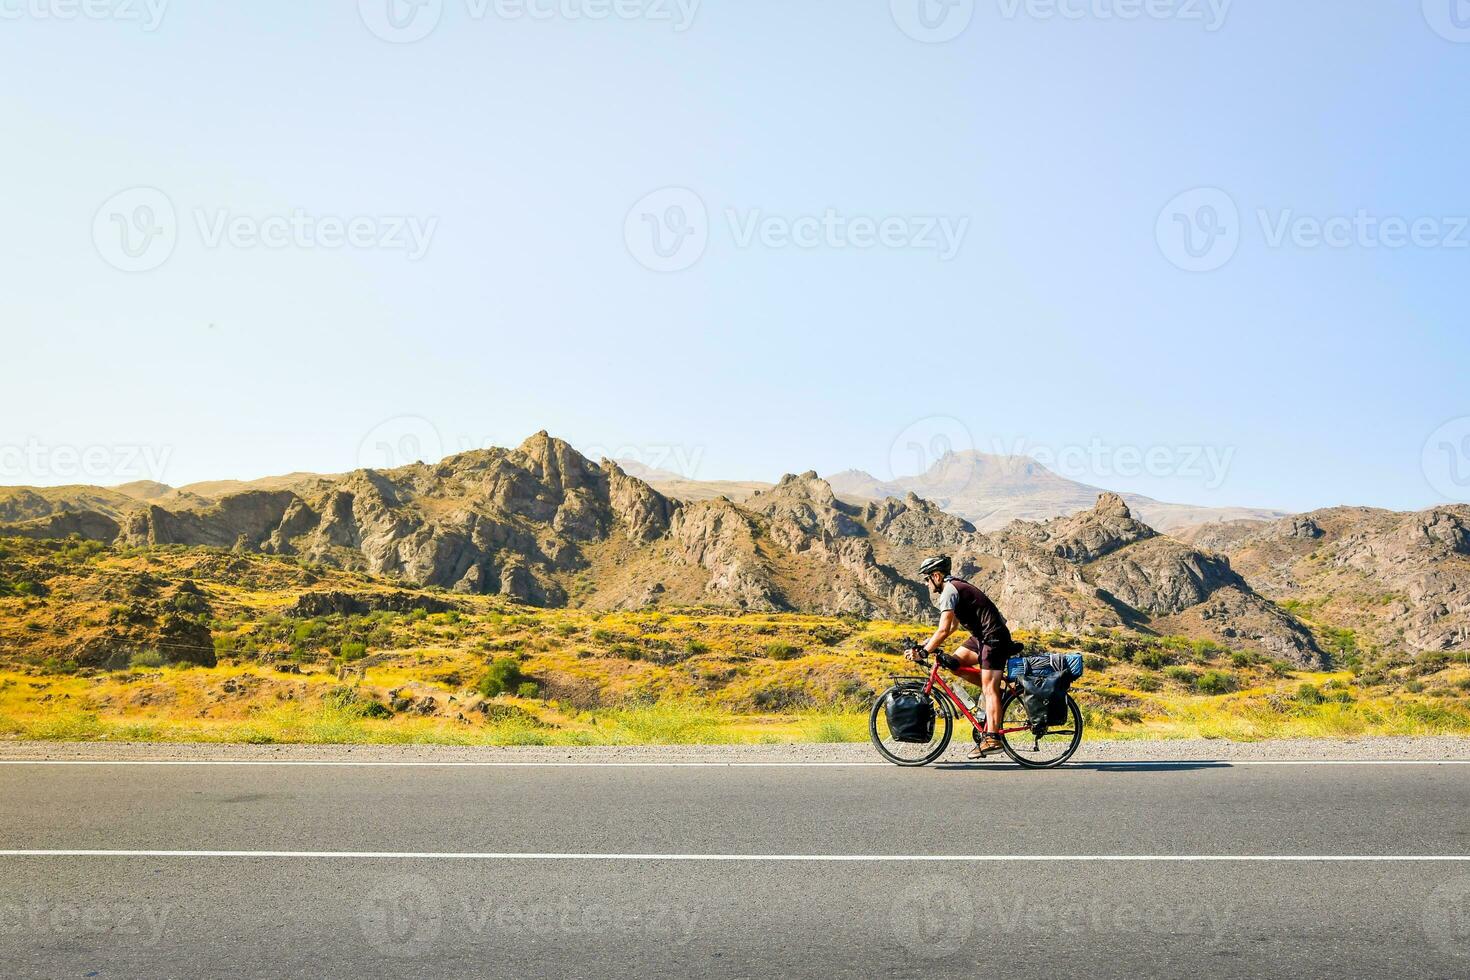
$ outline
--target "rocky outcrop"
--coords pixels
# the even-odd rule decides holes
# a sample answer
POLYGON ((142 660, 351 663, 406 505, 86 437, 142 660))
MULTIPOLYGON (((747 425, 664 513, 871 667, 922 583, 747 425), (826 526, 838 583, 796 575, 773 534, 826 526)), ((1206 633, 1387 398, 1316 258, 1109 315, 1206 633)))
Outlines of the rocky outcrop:
POLYGON ((302 594, 285 615, 300 618, 312 618, 329 615, 366 615, 372 612, 385 611, 401 613, 423 610, 430 613, 443 613, 460 608, 455 603, 421 593, 402 591, 357 593, 330 590, 302 594))
POLYGON ((0 537, 9 536, 37 539, 52 539, 76 536, 86 539, 107 543, 114 541, 120 532, 120 525, 111 518, 93 511, 62 511, 49 516, 21 522, 0 524, 0 537))
POLYGON ((1470 650, 1470 506, 1452 505, 1409 514, 1366 508, 1331 508, 1272 522, 1245 522, 1192 529, 1189 536, 1196 546, 1218 549, 1262 593, 1276 600, 1294 600, 1313 607, 1312 617, 1327 627, 1353 630, 1363 642, 1391 651, 1470 650))

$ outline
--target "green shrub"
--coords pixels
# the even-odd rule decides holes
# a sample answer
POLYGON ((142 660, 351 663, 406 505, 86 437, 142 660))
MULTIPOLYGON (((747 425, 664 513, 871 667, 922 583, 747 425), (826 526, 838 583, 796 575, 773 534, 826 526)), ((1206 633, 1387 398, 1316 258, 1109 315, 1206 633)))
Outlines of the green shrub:
POLYGON ((1320 690, 1310 683, 1303 683, 1298 687, 1296 695, 1297 699, 1305 704, 1312 705, 1317 705, 1322 704, 1325 700, 1320 690))
POLYGON ((1236 652, 1231 654, 1230 660, 1232 666, 1238 669, 1243 669, 1249 667, 1254 663, 1256 658, 1249 653, 1241 652, 1236 652))
POLYGON ((710 650, 710 646, 706 643, 694 638, 690 638, 685 645, 685 652, 691 656, 697 656, 707 654, 710 650))
POLYGON ((1220 695, 1230 693, 1237 689, 1237 682, 1234 675, 1221 671, 1205 671, 1195 681, 1196 688, 1202 693, 1208 695, 1220 695))
POLYGON ((339 649, 339 654, 344 661, 352 661, 359 660, 366 656, 367 648, 365 644, 357 642, 344 642, 339 649))
POLYGON ((1164 667, 1168 662, 1169 658, 1160 650, 1145 650, 1137 653, 1133 659, 1136 664, 1147 669, 1158 669, 1164 667))
POLYGON ((519 661, 511 658, 498 658, 493 660, 476 685, 477 690, 483 697, 494 697, 521 684, 525 679, 520 669, 519 661))
POLYGON ((128 665, 137 668, 158 668, 163 666, 165 661, 163 656, 159 651, 151 649, 132 653, 128 665))
POLYGON ((523 681, 518 686, 516 690, 517 696, 522 698, 531 699, 538 698, 540 691, 539 686, 533 681, 523 681))
POLYGON ((1146 692, 1157 692, 1162 686, 1160 681, 1156 676, 1150 675, 1142 675, 1136 679, 1135 685, 1138 690, 1146 692))
POLYGON ((764 654, 771 659, 781 661, 794 659, 802 655, 802 651, 800 647, 786 642, 775 641, 765 644, 763 650, 764 654))
POLYGON ((1183 684, 1192 686, 1195 682, 1198 675, 1190 668, 1179 666, 1171 666, 1164 669, 1164 675, 1170 679, 1183 684))

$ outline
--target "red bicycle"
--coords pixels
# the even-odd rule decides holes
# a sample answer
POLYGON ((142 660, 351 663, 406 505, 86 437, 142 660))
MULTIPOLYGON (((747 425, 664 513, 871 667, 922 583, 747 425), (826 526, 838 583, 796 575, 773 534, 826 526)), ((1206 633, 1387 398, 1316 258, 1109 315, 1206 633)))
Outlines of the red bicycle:
MULTIPOLYGON (((930 669, 927 677, 896 677, 896 683, 876 699, 870 714, 870 736, 876 748, 888 761, 901 766, 915 767, 930 764, 942 756, 951 741, 956 715, 963 716, 973 727, 977 742, 985 724, 985 712, 962 691, 951 687, 941 676, 938 663, 921 660, 916 665, 930 669), (929 699, 935 714, 934 734, 927 743, 897 740, 888 727, 888 701, 899 692, 919 692, 929 699)), ((1066 698, 1066 721, 1056 726, 1047 725, 1044 719, 1033 719, 1027 709, 1019 681, 1009 678, 1002 691, 1001 723, 998 735, 1006 755, 1019 765, 1033 770, 1059 767, 1075 753, 1083 735, 1082 711, 1069 693, 1066 698)), ((952 673, 978 686, 982 680, 979 668, 961 666, 952 673)))

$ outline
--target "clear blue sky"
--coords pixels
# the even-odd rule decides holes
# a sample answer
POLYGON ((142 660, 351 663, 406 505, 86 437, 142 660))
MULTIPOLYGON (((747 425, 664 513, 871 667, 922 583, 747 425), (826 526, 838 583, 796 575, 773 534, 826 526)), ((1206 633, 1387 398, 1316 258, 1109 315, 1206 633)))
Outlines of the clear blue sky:
POLYGON ((1 22, 0 321, 5 327, 0 447, 11 447, 5 483, 72 483, 66 448, 113 454, 109 483, 141 475, 125 456, 132 445, 167 453, 166 482, 354 467, 383 435, 416 434, 445 449, 515 444, 542 427, 584 448, 610 447, 707 478, 773 478, 787 471, 862 468, 888 476, 900 433, 962 431, 978 448, 1164 450, 1155 473, 1073 475, 1171 500, 1309 508, 1347 502, 1415 509, 1445 498, 1420 465, 1427 438, 1446 421, 1470 415, 1469 248, 1272 245, 1256 214, 1434 219, 1444 238, 1470 209, 1470 50, 1447 17, 1437 33, 1418 1, 1236 0, 1219 24, 1172 17, 1108 18, 1109 0, 1070 0, 1071 18, 1008 0, 979 0, 963 33, 941 44, 916 41, 904 0, 842 0, 704 0, 685 30, 658 17, 675 3, 623 0, 638 18, 574 19, 580 0, 531 0, 549 19, 467 0, 428 0, 436 29, 414 43, 383 41, 380 2, 172 4, 152 31, 142 0, 107 19, 40 18, 64 0, 11 0, 1 22), (435 225, 422 257, 400 249, 210 243, 220 215, 253 222, 298 211, 310 219, 367 217, 384 236, 398 215, 435 225), (1165 205, 1192 188, 1222 188, 1239 210, 1238 248, 1221 269, 1190 273, 1170 262, 1165 205), (669 186, 693 191, 708 212, 707 242, 690 268, 656 273, 640 263, 638 200, 669 186), (783 244, 781 228, 830 210, 844 220, 900 218, 907 243, 931 216, 967 223, 958 251, 820 241, 814 248, 783 244), (176 212, 176 243, 158 267, 128 274, 108 262, 138 199, 109 214, 103 202, 134 186, 161 189, 176 212), (1186 471, 1189 446, 1230 454, 1223 481, 1186 471), (742 230, 755 211, 775 224, 746 242, 742 230))

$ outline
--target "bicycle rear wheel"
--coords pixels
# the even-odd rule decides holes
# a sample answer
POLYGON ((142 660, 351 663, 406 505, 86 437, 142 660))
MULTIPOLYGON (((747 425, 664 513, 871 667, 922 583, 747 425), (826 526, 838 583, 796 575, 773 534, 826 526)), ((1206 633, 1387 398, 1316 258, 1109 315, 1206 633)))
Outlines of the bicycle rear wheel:
POLYGON ((1074 754, 1082 739, 1083 721, 1080 708, 1071 696, 1067 696, 1067 720, 1037 736, 1030 729, 1030 719, 1021 696, 1013 691, 1004 700, 1002 710, 1002 730, 1021 729, 1000 735, 1004 751, 1013 761, 1025 768, 1042 769, 1060 766, 1074 754))
POLYGON ((935 712, 935 726, 931 741, 924 743, 902 742, 894 739, 888 726, 886 706, 889 698, 901 690, 922 690, 923 683, 896 684, 875 699, 870 715, 870 737, 875 747, 884 758, 898 766, 915 767, 927 765, 940 757, 949 745, 953 733, 954 719, 948 701, 931 690, 929 698, 935 712))

